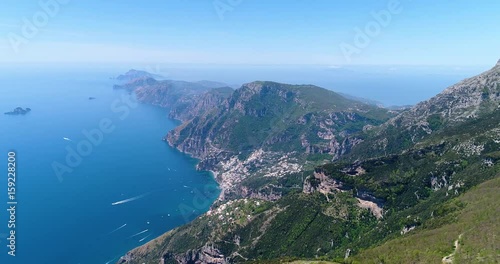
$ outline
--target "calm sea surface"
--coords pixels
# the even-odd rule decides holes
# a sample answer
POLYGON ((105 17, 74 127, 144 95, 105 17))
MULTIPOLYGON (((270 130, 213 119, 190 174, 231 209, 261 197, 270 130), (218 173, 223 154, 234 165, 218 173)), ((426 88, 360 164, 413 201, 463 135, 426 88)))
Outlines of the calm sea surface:
POLYGON ((0 73, 0 163, 4 170, 0 186, 0 263, 83 263, 113 263, 127 251, 148 241, 175 227, 183 224, 206 211, 218 194, 217 186, 210 173, 195 171, 196 161, 173 149, 160 139, 178 123, 168 119, 166 110, 147 105, 134 103, 127 92, 112 90, 113 80, 109 79, 110 73, 94 72, 63 72, 45 70, 37 72, 12 71, 0 73), (9 216, 7 212, 7 155, 9 151, 16 151, 16 257, 8 256, 7 240, 9 216), (23 116, 11 116, 2 114, 18 106, 32 108, 31 112, 23 116))

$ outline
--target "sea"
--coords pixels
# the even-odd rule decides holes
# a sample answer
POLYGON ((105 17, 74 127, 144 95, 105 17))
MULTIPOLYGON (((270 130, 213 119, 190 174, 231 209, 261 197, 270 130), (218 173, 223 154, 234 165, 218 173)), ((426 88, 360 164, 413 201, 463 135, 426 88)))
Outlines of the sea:
POLYGON ((129 250, 141 245, 175 227, 185 224, 206 211, 219 194, 218 186, 209 172, 196 171, 195 166, 197 161, 170 147, 162 138, 179 123, 167 118, 167 110, 135 102, 133 96, 124 91, 113 89, 112 73, 88 70, 87 72, 50 70, 13 71, 0 75, 0 147, 0 165, 3 169, 0 182, 0 264, 20 263, 63 264, 69 263, 94 264, 114 263, 129 250), (7 167, 9 152, 15 152, 15 228, 7 227, 10 220, 7 167), (28 114, 15 116, 2 114, 19 106, 33 109, 28 114), (10 231, 15 231, 15 256, 9 255, 10 235, 10 231))
MULTIPOLYGON (((195 167, 197 161, 171 147, 162 140, 168 131, 176 127, 180 122, 168 118, 168 110, 137 102, 133 94, 112 88, 118 81, 112 78, 132 67, 120 65, 79 67, 74 65, 63 67, 56 65, 18 65, 14 67, 3 65, 0 70, 0 165, 3 169, 0 176, 0 264, 32 263, 63 264, 69 263, 96 264, 115 263, 128 251, 149 241, 171 229, 184 224, 207 211, 220 192, 211 172, 197 171, 195 167), (26 115, 3 115, 17 107, 32 108, 26 115), (8 175, 9 157, 15 162, 15 177, 8 175)), ((431 97, 450 85, 483 69, 437 69, 379 68, 369 67, 353 69, 333 67, 253 67, 172 65, 153 64, 137 67, 172 79, 193 81, 204 80, 222 81, 235 86, 254 80, 268 80, 295 83, 315 84, 329 89, 379 101, 386 105, 409 105, 431 97)))

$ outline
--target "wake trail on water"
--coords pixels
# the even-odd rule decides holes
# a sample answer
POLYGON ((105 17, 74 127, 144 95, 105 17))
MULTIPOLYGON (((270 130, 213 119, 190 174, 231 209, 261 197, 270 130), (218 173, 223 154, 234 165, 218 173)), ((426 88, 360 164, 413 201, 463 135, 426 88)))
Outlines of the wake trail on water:
POLYGON ((130 198, 123 200, 112 203, 111 205, 115 206, 116 205, 122 204, 134 201, 140 199, 141 199, 147 196, 148 195, 149 195, 153 192, 149 192, 147 193, 130 198))
POLYGON ((147 238, 151 236, 151 234, 139 240, 139 242, 141 242, 145 240, 147 238))
POLYGON ((125 224, 115 229, 106 235, 109 235, 125 227, 127 224, 125 224))
POLYGON ((113 260, 117 259, 115 258, 113 259, 112 259, 106 262, 105 264, 110 264, 113 260))
POLYGON ((134 237, 147 232, 150 230, 147 229, 145 230, 144 230, 129 237, 130 238, 134 237))

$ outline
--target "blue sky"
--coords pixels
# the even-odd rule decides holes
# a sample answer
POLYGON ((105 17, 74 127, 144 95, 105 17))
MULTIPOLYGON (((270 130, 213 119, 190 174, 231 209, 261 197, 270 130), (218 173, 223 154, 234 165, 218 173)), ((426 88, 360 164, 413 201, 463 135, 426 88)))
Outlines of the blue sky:
POLYGON ((319 0, 315 1, 297 0, 158 0, 144 1, 122 0, 3 0, 0 5, 0 63, 25 62, 107 62, 244 64, 303 64, 340 65, 350 64, 397 65, 493 65, 500 57, 500 35, 498 29, 500 22, 500 0, 470 1, 411 1, 407 0, 345 1, 319 0), (366 27, 376 25, 367 45, 356 45, 357 27, 362 33, 367 34, 366 27), (374 18, 372 12, 390 14, 391 18, 383 25, 374 18), (35 33, 26 34, 23 29, 27 23, 34 25, 35 33), (57 3, 57 9, 45 9, 40 3, 57 3), (34 16, 40 19, 37 23, 34 16))

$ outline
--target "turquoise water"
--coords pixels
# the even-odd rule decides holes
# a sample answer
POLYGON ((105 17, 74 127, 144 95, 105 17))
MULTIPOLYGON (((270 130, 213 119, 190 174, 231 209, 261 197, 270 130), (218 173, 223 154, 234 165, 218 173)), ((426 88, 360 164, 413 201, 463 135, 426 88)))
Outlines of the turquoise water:
POLYGON ((160 139, 178 123, 168 119, 166 110, 143 104, 124 104, 131 96, 127 92, 112 90, 113 81, 108 78, 117 73, 44 70, 24 72, 26 71, 3 71, 0 75, 0 112, 9 111, 18 106, 32 108, 32 112, 24 116, 11 116, 0 114, 0 165, 6 169, 8 151, 16 151, 16 197, 18 204, 16 210, 16 257, 8 256, 6 233, 10 231, 7 227, 7 170, 0 181, 0 242, 0 263, 113 263, 127 251, 148 241, 175 227, 183 224, 206 211, 218 194, 217 186, 210 173, 195 171, 196 161, 173 149, 160 139), (96 131, 102 122, 115 129, 106 133, 101 130, 102 136, 90 143, 83 131, 96 131), (81 160, 72 164, 65 162, 70 149, 77 151, 80 147, 81 160), (60 171, 58 176, 53 168, 53 164, 59 164, 72 171, 60 171))

